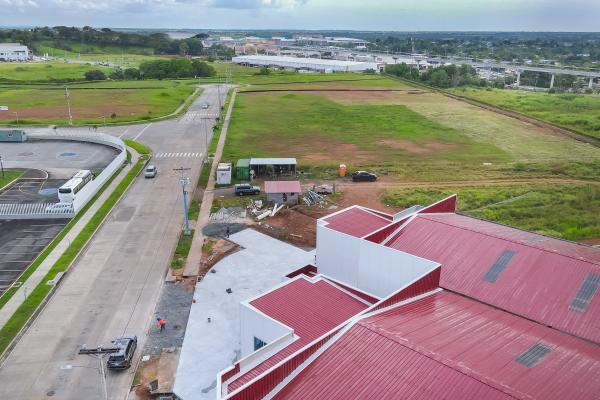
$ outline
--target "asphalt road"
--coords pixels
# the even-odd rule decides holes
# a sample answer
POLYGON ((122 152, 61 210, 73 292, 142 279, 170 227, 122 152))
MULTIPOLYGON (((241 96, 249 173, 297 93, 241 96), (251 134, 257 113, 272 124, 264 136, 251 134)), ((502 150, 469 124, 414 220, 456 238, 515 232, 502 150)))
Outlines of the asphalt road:
MULTIPOLYGON (((82 255, 78 259, 49 302, 0 368, 0 398, 21 399, 104 399, 102 378, 99 359, 76 354, 81 346, 95 347, 100 344, 109 344, 111 339, 123 334, 137 334, 139 341, 138 348, 143 348, 148 328, 154 321, 153 313, 179 232, 183 223, 182 193, 178 174, 172 169, 178 167, 191 168, 189 173, 192 184, 197 180, 201 163, 206 153, 205 144, 211 137, 205 138, 203 116, 218 112, 218 89, 210 84, 185 115, 177 119, 148 124, 114 127, 103 131, 119 136, 132 138, 151 146, 155 154, 165 153, 174 155, 152 159, 159 172, 155 179, 138 178, 104 223, 82 255), (208 102, 210 106, 208 110, 202 109, 201 105, 208 102), (202 157, 188 155, 202 152, 202 157)), ((133 369, 107 373, 106 387, 109 399, 126 399, 133 376, 133 369)), ((205 124, 211 133, 214 118, 205 124)), ((224 102, 225 92, 221 87, 220 94, 224 102)))

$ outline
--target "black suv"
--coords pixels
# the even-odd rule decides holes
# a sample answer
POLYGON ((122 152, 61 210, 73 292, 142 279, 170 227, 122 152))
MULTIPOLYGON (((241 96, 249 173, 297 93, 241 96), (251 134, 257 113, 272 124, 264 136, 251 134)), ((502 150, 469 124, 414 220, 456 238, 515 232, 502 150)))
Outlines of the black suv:
POLYGON ((377 175, 374 174, 366 171, 358 171, 351 174, 353 182, 366 181, 368 181, 372 182, 377 180, 377 175))
POLYGON ((137 336, 124 336, 118 338, 112 342, 114 346, 118 351, 109 354, 107 362, 107 369, 126 369, 130 367, 133 360, 133 356, 137 346, 137 336))
POLYGON ((253 186, 249 184, 236 184, 235 187, 235 194, 240 196, 247 195, 255 195, 260 194, 260 188, 257 186, 253 186))

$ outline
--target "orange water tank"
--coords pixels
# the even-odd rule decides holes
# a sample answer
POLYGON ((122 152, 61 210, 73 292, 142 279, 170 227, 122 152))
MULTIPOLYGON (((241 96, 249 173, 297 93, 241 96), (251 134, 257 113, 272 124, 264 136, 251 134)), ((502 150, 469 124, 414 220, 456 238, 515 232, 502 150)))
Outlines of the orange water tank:
POLYGON ((339 169, 339 175, 340 177, 344 177, 346 174, 346 165, 344 164, 340 164, 339 169))

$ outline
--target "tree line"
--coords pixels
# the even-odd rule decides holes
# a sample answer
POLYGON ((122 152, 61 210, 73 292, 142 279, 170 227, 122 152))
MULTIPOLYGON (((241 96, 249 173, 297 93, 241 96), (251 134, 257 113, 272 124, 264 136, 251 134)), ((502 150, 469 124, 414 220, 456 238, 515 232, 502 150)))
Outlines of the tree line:
POLYGON ((201 41, 209 36, 204 33, 200 33, 190 38, 180 39, 174 39, 161 32, 147 34, 136 32, 129 32, 115 31, 108 28, 97 29, 87 26, 82 28, 61 26, 53 27, 38 27, 30 29, 18 29, 0 30, 0 42, 19 42, 31 47, 36 53, 40 53, 41 44, 69 51, 94 52, 94 46, 104 46, 119 47, 126 51, 137 53, 144 53, 191 56, 231 57, 232 50, 221 46, 209 49, 205 49, 201 41))
POLYGON ((469 65, 446 65, 431 69, 426 70, 422 72, 403 63, 399 64, 387 65, 385 69, 386 73, 406 79, 423 83, 432 86, 442 88, 446 88, 471 85, 483 86, 487 85, 486 81, 478 77, 475 69, 469 65))
MULTIPOLYGON (((186 58, 175 58, 171 59, 148 61, 141 63, 138 68, 117 69, 109 74, 108 78, 115 80, 168 79, 190 78, 197 77, 210 77, 216 75, 215 69, 205 62, 198 60, 190 60, 186 58)), ((90 70, 85 73, 85 80, 103 80, 107 79, 106 74, 100 70, 90 70)))

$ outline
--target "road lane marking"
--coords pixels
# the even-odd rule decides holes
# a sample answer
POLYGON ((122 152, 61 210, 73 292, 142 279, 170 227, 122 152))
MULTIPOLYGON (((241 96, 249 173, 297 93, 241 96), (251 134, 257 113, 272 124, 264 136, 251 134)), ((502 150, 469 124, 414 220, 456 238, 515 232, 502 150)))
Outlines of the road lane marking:
POLYGON ((144 133, 146 129, 150 127, 153 123, 150 123, 140 131, 133 139, 134 140, 136 140, 144 133))
POLYGON ((128 128, 118 137, 120 138, 127 133, 129 128, 128 128))

